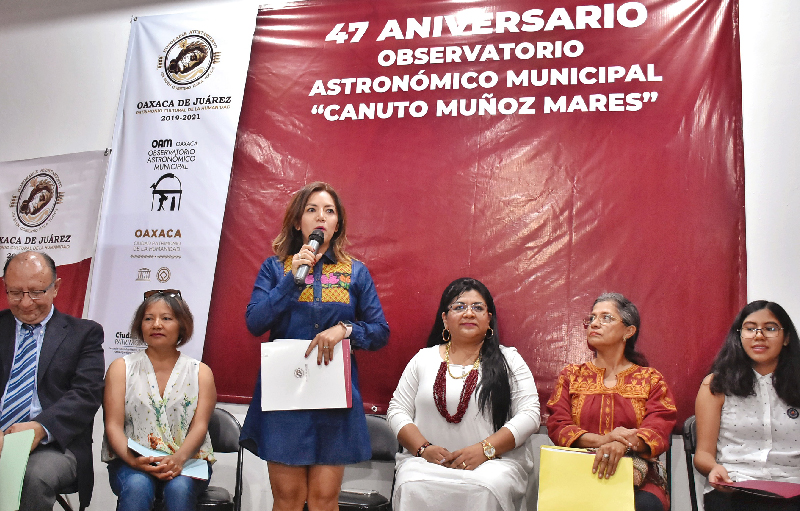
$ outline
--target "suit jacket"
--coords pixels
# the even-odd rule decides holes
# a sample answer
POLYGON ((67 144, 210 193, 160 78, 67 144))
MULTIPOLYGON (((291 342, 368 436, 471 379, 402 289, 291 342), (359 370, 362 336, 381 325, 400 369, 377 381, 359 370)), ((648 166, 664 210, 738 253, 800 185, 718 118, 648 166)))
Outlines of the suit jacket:
MULTIPOLYGON (((75 318, 55 310, 46 327, 38 362, 37 390, 43 412, 31 419, 43 425, 53 437, 53 443, 63 451, 68 450, 74 454, 78 463, 78 487, 81 506, 89 506, 94 480, 92 448, 92 434, 94 418, 102 401, 104 382, 103 328, 94 321, 75 318)), ((5 389, 12 368, 15 337, 15 322, 11 310, 0 311, 0 397, 5 389)))

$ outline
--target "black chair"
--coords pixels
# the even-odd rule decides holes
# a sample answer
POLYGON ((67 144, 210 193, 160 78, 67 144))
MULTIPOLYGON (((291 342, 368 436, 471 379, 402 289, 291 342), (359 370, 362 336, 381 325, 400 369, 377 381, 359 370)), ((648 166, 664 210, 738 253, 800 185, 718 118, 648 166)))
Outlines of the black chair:
MULTIPOLYGON (((383 416, 373 415, 367 415, 366 417, 372 451, 371 461, 390 462, 394 464, 395 460, 395 455, 399 450, 399 442, 383 416)), ((376 491, 348 490, 340 490, 338 502, 340 511, 391 511, 391 495, 387 498, 376 491)), ((304 511, 308 511, 307 503, 304 507, 304 511)), ((392 484, 392 493, 394 488, 394 478, 392 484)))
MULTIPOLYGON (((243 455, 243 449, 239 444, 241 426, 237 419, 227 411, 216 407, 208 424, 208 431, 214 453, 238 453, 234 494, 232 498, 229 491, 224 488, 216 486, 208 486, 204 493, 200 495, 195 510, 200 511, 212 510, 219 511, 240 511, 241 507, 242 479, 243 455)), ((155 511, 161 511, 164 503, 158 498, 154 506, 155 511)))
POLYGON ((698 511, 698 506, 694 474, 693 457, 696 447, 696 429, 695 416, 691 416, 684 422, 683 429, 683 434, 684 450, 686 461, 689 484, 689 488, 692 511, 698 511))
MULTIPOLYGON (((241 426, 237 419, 227 411, 216 407, 209 422, 208 430, 214 453, 238 453, 234 494, 233 499, 226 489, 215 486, 209 486, 199 498, 196 509, 201 510, 234 511, 241 511, 243 450, 239 443, 241 426)), ((73 511, 68 501, 61 495, 57 495, 57 503, 66 511, 73 511)), ((63 493, 68 494, 77 492, 77 488, 70 488, 63 493)), ((156 500, 155 509, 161 509, 161 502, 156 500)), ((81 511, 85 508, 81 507, 81 511)))
MULTIPOLYGON (((78 492, 77 483, 75 486, 64 490, 63 494, 56 495, 56 502, 61 506, 64 511, 73 511, 73 509, 64 495, 73 494, 78 492)), ((80 507, 80 511, 82 511, 85 509, 82 507, 80 507)))
POLYGON ((215 486, 209 486, 199 498, 196 508, 199 511, 213 510, 222 511, 240 511, 241 507, 242 487, 243 449, 239 444, 241 426, 237 419, 227 411, 216 407, 209 422, 208 430, 214 453, 238 453, 234 494, 232 498, 229 491, 223 488, 215 486))
MULTIPOLYGON (((399 450, 399 443, 384 417, 376 415, 366 415, 372 451, 371 461, 389 462, 394 463, 396 454, 399 450)), ((339 497, 339 511, 391 511, 391 505, 390 501, 391 495, 387 498, 376 491, 341 490, 339 497)), ((392 493, 394 488, 394 478, 392 484, 392 493)))

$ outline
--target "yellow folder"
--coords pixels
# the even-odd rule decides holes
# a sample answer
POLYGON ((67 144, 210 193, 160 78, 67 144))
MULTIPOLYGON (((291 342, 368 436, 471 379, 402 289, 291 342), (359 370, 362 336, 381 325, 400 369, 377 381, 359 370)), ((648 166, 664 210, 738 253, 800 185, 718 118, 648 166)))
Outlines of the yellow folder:
POLYGON ((538 511, 572 511, 576 510, 609 511, 634 511, 633 476, 632 459, 624 457, 620 460, 615 474, 609 479, 601 479, 591 472, 595 454, 586 450, 551 446, 541 446, 539 482, 538 511))
POLYGON ((15 433, 4 435, 2 451, 0 455, 0 511, 17 511, 19 507, 23 481, 34 435, 34 431, 30 429, 15 433))

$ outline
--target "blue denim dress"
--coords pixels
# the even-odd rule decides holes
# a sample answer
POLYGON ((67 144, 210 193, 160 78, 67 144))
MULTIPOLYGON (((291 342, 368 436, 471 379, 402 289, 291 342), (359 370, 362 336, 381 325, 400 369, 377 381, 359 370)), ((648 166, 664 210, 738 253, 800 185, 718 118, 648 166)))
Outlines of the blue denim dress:
MULTIPOLYGON (((284 338, 312 340, 318 333, 343 321, 350 321, 353 325, 350 341, 354 349, 378 350, 388 342, 389 331, 374 284, 365 265, 355 259, 349 262, 337 261, 330 248, 315 266, 302 287, 295 284, 290 269, 290 261, 281 261, 275 256, 268 259, 261 266, 246 313, 247 327, 253 335, 259 336, 269 331, 269 340, 284 338)), ((262 459, 290 465, 336 465, 357 463, 371 458, 370 442, 359 388, 356 362, 354 356, 351 361, 352 408, 336 409, 277 411, 261 412, 261 382, 259 376, 241 434, 242 444, 262 459)))

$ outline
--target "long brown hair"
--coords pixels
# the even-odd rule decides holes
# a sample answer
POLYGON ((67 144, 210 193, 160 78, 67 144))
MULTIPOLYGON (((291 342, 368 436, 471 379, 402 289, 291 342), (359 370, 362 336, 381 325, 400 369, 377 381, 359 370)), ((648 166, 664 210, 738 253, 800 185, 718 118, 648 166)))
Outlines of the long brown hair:
POLYGON ((298 252, 304 243, 302 232, 295 227, 300 221, 310 196, 317 192, 325 191, 333 198, 338 218, 337 229, 331 238, 330 245, 338 261, 348 261, 352 258, 345 252, 345 247, 348 243, 346 235, 346 215, 345 210, 335 190, 327 183, 318 181, 307 184, 294 194, 285 212, 281 231, 273 242, 273 250, 282 261, 298 252))

